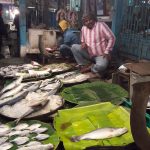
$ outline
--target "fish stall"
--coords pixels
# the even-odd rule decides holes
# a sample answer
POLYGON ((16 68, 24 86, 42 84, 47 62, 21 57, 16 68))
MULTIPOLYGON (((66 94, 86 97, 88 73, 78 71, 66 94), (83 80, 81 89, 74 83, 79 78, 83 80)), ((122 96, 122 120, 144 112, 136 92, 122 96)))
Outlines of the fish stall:
POLYGON ((74 150, 91 149, 94 147, 113 148, 119 147, 121 149, 130 147, 134 142, 131 133, 129 118, 129 112, 122 106, 120 106, 122 99, 128 97, 128 92, 117 85, 101 81, 92 76, 88 73, 80 73, 73 65, 64 63, 53 63, 46 65, 42 65, 34 61, 29 64, 17 65, 11 65, 0 68, 0 76, 4 79, 5 83, 0 92, 0 115, 10 121, 1 121, 0 128, 0 149, 20 150, 37 149, 62 149, 62 146, 65 150, 76 149, 74 150), (95 78, 96 81, 91 81, 90 78, 95 78))

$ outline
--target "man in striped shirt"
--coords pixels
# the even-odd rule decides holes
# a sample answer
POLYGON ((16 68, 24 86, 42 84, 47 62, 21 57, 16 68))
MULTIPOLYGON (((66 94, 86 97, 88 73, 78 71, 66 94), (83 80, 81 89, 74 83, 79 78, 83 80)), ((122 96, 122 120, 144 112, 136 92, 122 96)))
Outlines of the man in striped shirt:
POLYGON ((115 37, 114 35, 108 26, 103 22, 98 22, 96 18, 93 14, 87 14, 89 15, 85 15, 82 19, 83 23, 83 26, 81 30, 81 45, 77 44, 72 45, 72 47, 71 49, 75 59, 78 64, 79 67, 80 65, 81 71, 82 73, 90 70, 95 73, 102 73, 107 67, 111 58, 110 56, 110 52, 111 52, 115 43, 115 37))

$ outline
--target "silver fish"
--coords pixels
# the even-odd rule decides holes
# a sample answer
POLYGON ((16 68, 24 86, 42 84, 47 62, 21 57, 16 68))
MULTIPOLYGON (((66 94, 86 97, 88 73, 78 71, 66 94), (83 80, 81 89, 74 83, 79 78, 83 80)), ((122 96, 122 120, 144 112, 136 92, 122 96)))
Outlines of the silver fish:
POLYGON ((19 101, 25 97, 26 97, 26 96, 28 93, 28 91, 21 91, 21 92, 12 97, 10 97, 6 98, 1 101, 0 102, 0 107, 4 106, 5 105, 10 105, 14 104, 19 101))
POLYGON ((21 145, 24 144, 29 141, 29 138, 27 137, 18 137, 14 139, 9 142, 13 142, 17 144, 17 145, 21 145))
POLYGON ((21 131, 12 131, 9 133, 5 135, 8 136, 10 137, 15 135, 19 135, 21 131))
POLYGON ((71 137, 71 141, 76 142, 80 141, 81 140, 91 140, 106 139, 115 137, 120 136, 128 131, 128 129, 124 127, 125 128, 100 128, 98 129, 87 133, 79 136, 75 136, 71 137))
POLYGON ((13 147, 13 144, 12 144, 8 142, 5 143, 4 142, 1 146, 0 144, 0 150, 8 150, 13 147))
POLYGON ((2 95, 0 98, 0 100, 1 100, 8 97, 12 96, 18 93, 23 89, 23 85, 22 84, 18 85, 17 87, 15 87, 11 90, 7 92, 6 92, 3 94, 2 95))
POLYGON ((17 86, 22 82, 23 77, 19 77, 18 79, 9 84, 1 90, 0 94, 1 92, 1 94, 12 89, 17 86))
POLYGON ((40 86, 42 82, 43 81, 39 81, 35 83, 28 88, 26 90, 30 92, 33 92, 37 90, 40 86))
POLYGON ((16 130, 23 130, 29 127, 30 126, 26 123, 21 123, 19 124, 12 129, 16 130))
POLYGON ((49 136, 48 134, 38 134, 37 136, 32 139, 40 140, 38 141, 44 140, 50 137, 49 136))
POLYGON ((68 84, 79 83, 85 81, 91 77, 87 74, 77 73, 79 74, 74 74, 70 76, 63 79, 60 79, 63 84, 68 84))
POLYGON ((4 143, 8 140, 8 137, 0 137, 0 145, 4 143))
POLYGON ((28 70, 29 75, 33 76, 36 75, 34 76, 39 76, 46 75, 51 73, 51 69, 47 68, 48 69, 40 71, 34 70, 28 70))
POLYGON ((63 103, 64 105, 64 100, 61 96, 57 95, 50 95, 48 98, 50 104, 50 108, 51 112, 54 111, 58 110, 61 106, 62 108, 63 103))
POLYGON ((37 102, 29 106, 27 111, 21 116, 17 119, 15 120, 18 125, 18 123, 22 118, 23 118, 27 116, 35 111, 39 110, 43 107, 45 106, 48 101, 48 99, 44 99, 42 100, 37 102))
POLYGON ((5 127, 1 127, 0 130, 0 136, 4 136, 11 131, 10 127, 8 126, 3 126, 5 127))
POLYGON ((61 86, 61 82, 59 80, 55 79, 55 80, 52 81, 54 82, 49 83, 46 85, 40 88, 40 89, 44 91, 48 91, 58 88, 58 90, 61 86))
POLYGON ((42 143, 38 141, 32 141, 27 144, 22 146, 28 147, 32 146, 41 145, 42 143))
POLYGON ((39 62, 33 61, 31 61, 31 64, 34 66, 42 67, 43 66, 38 63, 39 62))
POLYGON ((31 132, 39 134, 47 131, 49 129, 45 127, 41 128, 38 128, 31 132))
POLYGON ((41 88, 49 84, 53 83, 56 79, 55 78, 52 78, 48 79, 42 80, 42 82, 40 86, 40 88, 41 88))
POLYGON ((60 79, 64 79, 70 76, 76 75, 78 73, 77 69, 76 71, 67 72, 62 74, 56 75, 55 78, 60 79))
POLYGON ((17 131, 12 131, 8 134, 6 134, 10 137, 15 135, 22 136, 28 136, 30 134, 30 130, 22 130, 24 131, 19 130, 17 131))
POLYGON ((36 123, 38 124, 33 124, 27 128, 27 129, 32 131, 40 127, 42 125, 40 124, 36 123))
POLYGON ((36 145, 25 147, 21 147, 18 149, 16 150, 50 150, 54 148, 53 144, 46 144, 44 145, 36 145))

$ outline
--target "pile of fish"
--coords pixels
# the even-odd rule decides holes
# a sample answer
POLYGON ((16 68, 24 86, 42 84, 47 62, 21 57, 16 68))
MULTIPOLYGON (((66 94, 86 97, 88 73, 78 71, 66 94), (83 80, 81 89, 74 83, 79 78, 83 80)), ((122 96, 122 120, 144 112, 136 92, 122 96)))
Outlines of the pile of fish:
POLYGON ((1 67, 0 70, 0 76, 7 77, 16 77, 16 75, 19 71, 20 73, 27 72, 29 70, 33 69, 37 69, 41 67, 42 66, 38 63, 34 61, 32 61, 31 64, 16 65, 10 65, 6 67, 1 67))
POLYGON ((18 77, 23 76, 23 79, 31 79, 31 81, 34 77, 35 78, 39 79, 51 76, 52 73, 57 73, 69 70, 73 66, 68 65, 64 63, 58 64, 52 64, 44 66, 42 66, 38 63, 34 61, 31 61, 31 64, 15 65, 10 65, 6 67, 1 67, 0 70, 0 76, 8 78, 6 77, 18 77))
POLYGON ((47 113, 51 113, 57 110, 62 106, 63 106, 64 102, 63 98, 57 95, 55 95, 62 85, 60 81, 59 80, 54 78, 32 82, 21 83, 21 82, 23 78, 22 76, 16 80, 9 84, 1 90, 0 95, 1 93, 0 100, 0 114, 11 118, 18 118, 18 121, 23 118, 30 115, 33 117, 46 114, 47 113))
POLYGON ((49 138, 50 136, 46 133, 48 130, 48 128, 46 127, 41 127, 43 126, 39 123, 37 123, 30 125, 26 123, 21 123, 14 127, 12 127, 12 128, 7 125, 3 124, 0 125, 0 150, 7 150, 11 149, 14 145, 17 145, 18 149, 19 150, 37 150, 35 149, 49 150, 54 148, 54 145, 50 143, 48 144, 42 144, 41 140, 42 141, 49 138))

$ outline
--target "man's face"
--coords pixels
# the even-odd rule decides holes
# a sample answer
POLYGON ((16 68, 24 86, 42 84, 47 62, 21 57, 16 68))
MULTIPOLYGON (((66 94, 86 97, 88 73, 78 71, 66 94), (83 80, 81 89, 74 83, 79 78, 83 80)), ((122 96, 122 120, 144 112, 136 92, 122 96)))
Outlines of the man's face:
POLYGON ((95 23, 95 21, 89 18, 85 18, 87 19, 84 19, 84 24, 87 28, 92 29, 95 23))

